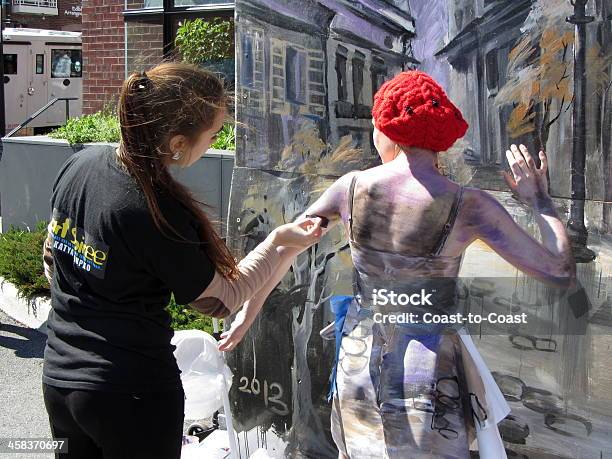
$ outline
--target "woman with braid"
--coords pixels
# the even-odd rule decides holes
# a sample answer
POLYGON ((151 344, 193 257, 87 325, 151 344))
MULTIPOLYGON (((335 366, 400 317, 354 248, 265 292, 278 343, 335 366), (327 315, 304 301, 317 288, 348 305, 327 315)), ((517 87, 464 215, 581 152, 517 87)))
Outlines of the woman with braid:
POLYGON ((163 63, 145 73, 131 75, 123 84, 118 107, 122 137, 118 149, 108 145, 92 145, 70 157, 58 174, 51 197, 52 218, 44 254, 45 271, 51 283, 52 309, 47 322, 48 338, 44 354, 43 392, 53 437, 68 439, 68 453, 61 458, 141 458, 178 459, 181 453, 185 396, 173 351, 171 319, 166 309, 172 294, 177 302, 214 317, 225 317, 233 313, 258 291, 278 268, 284 250, 298 253, 320 240, 320 219, 302 219, 279 227, 241 261, 236 261, 201 207, 188 190, 171 176, 168 166, 190 167, 205 153, 226 121, 228 101, 222 82, 211 73, 196 66, 179 63, 163 63), (146 432, 136 429, 146 422, 146 432))

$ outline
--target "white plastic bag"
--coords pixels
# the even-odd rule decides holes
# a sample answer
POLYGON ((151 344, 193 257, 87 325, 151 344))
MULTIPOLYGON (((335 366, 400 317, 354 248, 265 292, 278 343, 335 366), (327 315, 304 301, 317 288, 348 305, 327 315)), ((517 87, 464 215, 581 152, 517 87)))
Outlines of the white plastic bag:
POLYGON ((223 405, 223 390, 228 390, 231 385, 232 375, 231 371, 224 361, 222 354, 217 348, 217 342, 212 336, 202 330, 183 330, 175 332, 171 342, 176 348, 174 353, 178 366, 181 371, 181 378, 186 397, 185 404, 185 419, 192 420, 209 417, 223 405))

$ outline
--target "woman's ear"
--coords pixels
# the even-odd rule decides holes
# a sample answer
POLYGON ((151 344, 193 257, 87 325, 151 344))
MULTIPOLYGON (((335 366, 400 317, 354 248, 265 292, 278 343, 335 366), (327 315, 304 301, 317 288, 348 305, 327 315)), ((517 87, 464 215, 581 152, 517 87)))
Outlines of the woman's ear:
POLYGON ((183 152, 183 155, 185 155, 190 146, 185 135, 180 134, 172 136, 169 142, 170 153, 171 155, 177 152, 183 152))

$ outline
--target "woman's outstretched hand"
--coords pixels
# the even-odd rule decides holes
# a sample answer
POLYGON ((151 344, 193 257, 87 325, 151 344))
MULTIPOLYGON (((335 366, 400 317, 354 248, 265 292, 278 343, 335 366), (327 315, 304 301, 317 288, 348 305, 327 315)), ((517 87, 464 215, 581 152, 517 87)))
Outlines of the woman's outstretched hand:
POLYGON ((318 217, 300 218, 294 222, 282 225, 273 230, 275 234, 274 239, 275 244, 289 247, 306 248, 318 242, 321 238, 323 231, 321 227, 322 219, 318 217))
POLYGON ((220 339, 218 343, 218 349, 221 351, 232 351, 240 342, 248 330, 249 325, 246 321, 246 315, 243 307, 236 315, 232 321, 230 329, 224 332, 220 335, 220 339))
POLYGON ((522 201, 530 205, 534 204, 537 198, 548 197, 548 185, 546 173, 547 169, 547 159, 546 154, 542 151, 538 152, 541 163, 539 169, 536 165, 534 160, 524 145, 517 146, 513 143, 508 151, 505 152, 514 178, 506 171, 502 171, 503 176, 511 189, 518 197, 522 201))

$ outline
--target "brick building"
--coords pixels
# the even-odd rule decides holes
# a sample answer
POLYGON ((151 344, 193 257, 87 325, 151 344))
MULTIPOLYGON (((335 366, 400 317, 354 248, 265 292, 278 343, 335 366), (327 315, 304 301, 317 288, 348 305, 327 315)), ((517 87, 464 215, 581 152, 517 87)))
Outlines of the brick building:
POLYGON ((82 21, 82 37, 84 68, 83 77, 83 114, 96 112, 108 104, 116 103, 122 82, 130 72, 143 70, 162 61, 164 44, 173 42, 177 29, 183 20, 197 17, 210 18, 219 16, 233 18, 234 2, 216 2, 208 0, 177 0, 166 10, 160 0, 128 0, 127 4, 122 0, 83 0, 82 21))
POLYGON ((93 113, 102 108, 105 103, 111 103, 115 100, 125 76, 125 28, 123 16, 124 0, 84 0, 82 21, 83 25, 82 34, 83 59, 84 63, 83 80, 83 114, 93 113))
POLYGON ((108 104, 115 104, 123 81, 130 72, 143 70, 162 61, 163 57, 164 43, 168 44, 167 51, 171 49, 178 28, 185 19, 222 17, 233 19, 234 2, 207 0, 173 0, 167 5, 161 0, 85 0, 9 0, 11 4, 11 26, 76 31, 82 32, 83 78, 83 114, 94 113, 108 104))

